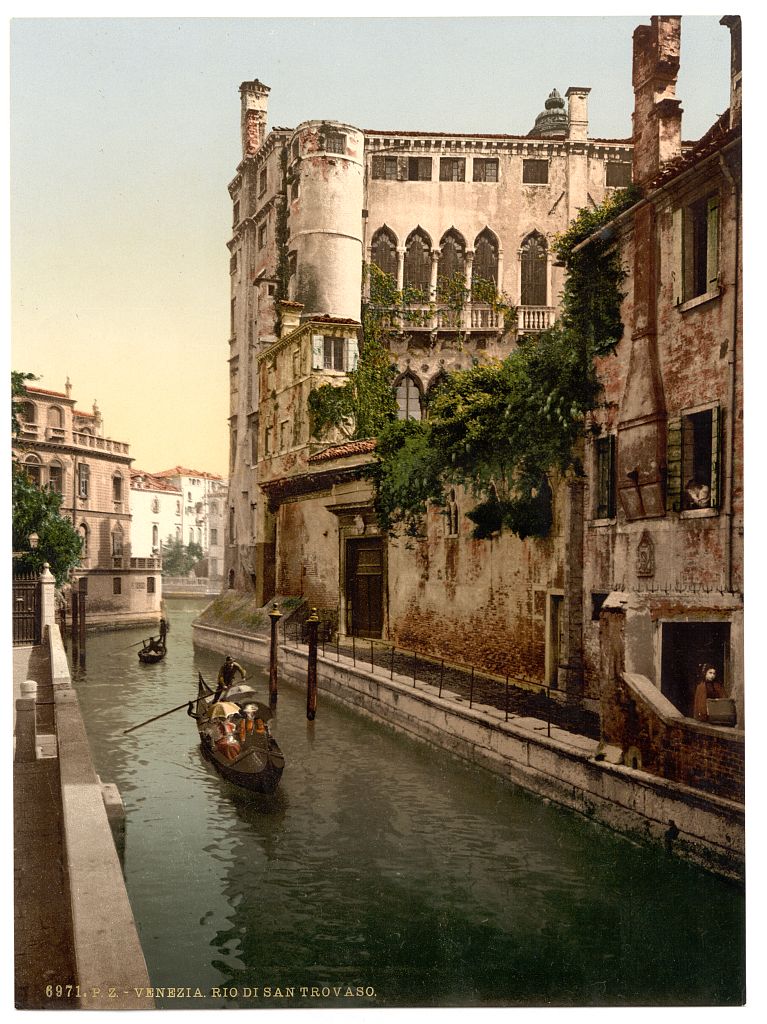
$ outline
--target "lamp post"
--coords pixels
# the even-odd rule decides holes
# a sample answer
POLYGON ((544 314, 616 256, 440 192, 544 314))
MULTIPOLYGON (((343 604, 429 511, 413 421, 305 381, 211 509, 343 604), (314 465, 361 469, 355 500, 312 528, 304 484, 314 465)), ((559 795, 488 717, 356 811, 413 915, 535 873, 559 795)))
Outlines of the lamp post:
POLYGON ((308 651, 307 674, 307 719, 312 722, 316 716, 317 704, 317 639, 319 619, 316 608, 312 608, 311 614, 306 621, 308 628, 308 651))
POLYGON ((271 622, 270 653, 269 686, 269 698, 270 706, 276 706, 278 695, 277 668, 277 626, 282 614, 276 602, 274 602, 269 614, 271 622))

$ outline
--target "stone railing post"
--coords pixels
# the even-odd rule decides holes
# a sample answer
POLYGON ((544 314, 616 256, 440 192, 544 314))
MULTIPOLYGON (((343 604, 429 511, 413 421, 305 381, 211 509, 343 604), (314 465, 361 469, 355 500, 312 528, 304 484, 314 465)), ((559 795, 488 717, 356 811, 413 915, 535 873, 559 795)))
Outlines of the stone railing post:
POLYGON ((49 563, 45 562, 39 579, 40 591, 41 619, 41 628, 44 630, 46 626, 53 627, 55 624, 55 578, 50 571, 49 563))
POLYGON ((22 763, 28 763, 36 761, 36 712, 37 682, 29 679, 21 683, 20 690, 21 695, 16 701, 15 746, 14 761, 22 763))

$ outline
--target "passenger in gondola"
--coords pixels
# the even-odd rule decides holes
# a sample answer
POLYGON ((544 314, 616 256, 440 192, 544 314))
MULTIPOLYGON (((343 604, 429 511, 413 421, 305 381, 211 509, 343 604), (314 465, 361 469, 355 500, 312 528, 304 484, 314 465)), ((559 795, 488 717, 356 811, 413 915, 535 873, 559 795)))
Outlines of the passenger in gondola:
POLYGON ((228 760, 234 760, 240 752, 241 748, 235 734, 236 727, 232 716, 228 716, 220 723, 220 736, 215 742, 216 750, 228 760))
POLYGON ((217 685, 213 700, 214 703, 220 699, 224 691, 233 684, 236 671, 240 673, 242 680, 246 678, 245 670, 236 662, 231 657, 227 655, 224 662, 219 671, 217 678, 217 685))
POLYGON ((257 706, 251 703, 244 706, 243 711, 238 723, 237 730, 237 734, 241 743, 244 743, 248 737, 254 734, 262 734, 266 732, 265 721, 257 716, 257 706))

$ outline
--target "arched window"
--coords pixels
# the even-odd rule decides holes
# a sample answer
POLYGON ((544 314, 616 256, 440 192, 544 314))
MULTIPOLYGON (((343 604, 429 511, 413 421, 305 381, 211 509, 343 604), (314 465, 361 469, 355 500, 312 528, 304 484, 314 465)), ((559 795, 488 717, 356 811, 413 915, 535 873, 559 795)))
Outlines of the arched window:
POLYGON ((431 270, 431 241, 427 234, 419 228, 410 234, 407 240, 404 261, 404 283, 406 287, 417 288, 428 294, 430 286, 431 270))
POLYGON ((18 413, 19 418, 24 422, 32 425, 36 423, 36 407, 34 403, 26 401, 19 406, 18 413))
POLYGON ((490 282, 498 287, 498 255, 499 249, 497 239, 489 229, 484 229, 475 241, 475 255, 473 265, 473 279, 490 282))
POLYGON ((425 403, 427 410, 431 405, 437 393, 444 385, 449 378, 449 374, 444 370, 440 370, 432 379, 428 387, 425 397, 425 403))
POLYGON ((523 242, 521 248, 521 283, 520 304, 524 306, 547 306, 547 243, 543 235, 536 231, 529 235, 523 242))
POLYGON ((159 528, 157 524, 153 524, 152 529, 152 546, 153 550, 157 550, 159 546, 159 528))
POLYGON ((88 556, 89 540, 89 530, 86 523, 82 522, 78 528, 78 532, 81 538, 81 557, 85 558, 88 556))
POLYGON ((63 413, 60 407, 54 406, 49 406, 47 414, 47 418, 48 426, 55 429, 59 429, 63 428, 63 413))
POLYGON ((112 549, 112 555, 118 557, 122 555, 123 551, 123 531, 121 525, 118 523, 114 528, 111 535, 112 549))
POLYGON ((210 516, 218 516, 218 506, 217 502, 210 502, 210 516))
POLYGON ((59 462, 55 461, 48 466, 48 486, 50 490, 63 495, 63 467, 59 462))
POLYGON ((40 487, 42 482, 42 469, 40 460, 35 455, 29 455, 24 462, 24 468, 27 475, 36 487, 40 487))
POLYGON ((397 254, 396 249, 397 245, 396 236, 388 227, 384 226, 374 234, 371 245, 371 262, 377 266, 380 270, 389 275, 397 282, 397 254))
POLYGON ((440 244, 440 254, 438 280, 447 281, 457 277, 462 281, 464 277, 465 249, 465 242, 462 236, 454 229, 450 229, 443 237, 440 244))
POLYGON ((396 396, 398 407, 398 420, 418 420, 422 419, 421 396, 421 390, 415 377, 408 372, 402 375, 396 384, 396 396))
POLYGON ((194 542, 194 529, 190 527, 189 532, 189 545, 193 544, 194 542))

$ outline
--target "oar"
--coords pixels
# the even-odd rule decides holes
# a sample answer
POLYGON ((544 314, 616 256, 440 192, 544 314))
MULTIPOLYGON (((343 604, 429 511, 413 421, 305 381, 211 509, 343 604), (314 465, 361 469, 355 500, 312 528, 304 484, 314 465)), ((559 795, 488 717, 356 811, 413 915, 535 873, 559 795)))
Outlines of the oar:
MULTIPOLYGON (((190 700, 187 700, 182 704, 158 715, 151 718, 128 729, 123 730, 123 734, 129 733, 143 726, 189 706, 190 700)), ((193 698, 190 703, 195 703, 198 698, 193 698)))
POLYGON ((124 648, 118 649, 118 653, 120 651, 127 650, 140 644, 143 644, 147 642, 145 640, 141 640, 128 646, 124 648))

